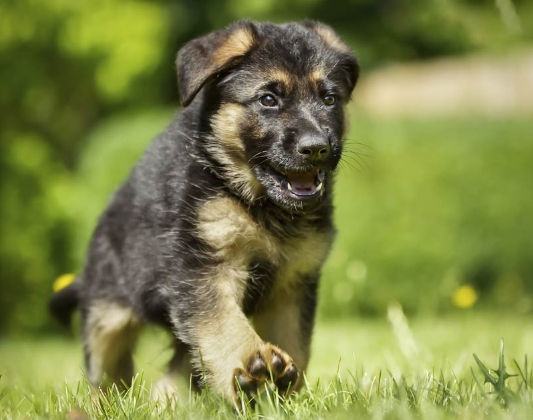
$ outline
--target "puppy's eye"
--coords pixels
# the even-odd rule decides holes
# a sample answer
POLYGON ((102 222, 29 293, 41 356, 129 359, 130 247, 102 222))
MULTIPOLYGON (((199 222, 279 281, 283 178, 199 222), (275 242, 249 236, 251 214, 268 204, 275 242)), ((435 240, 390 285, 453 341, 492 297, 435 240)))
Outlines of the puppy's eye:
POLYGON ((260 102, 263 106, 268 107, 273 107, 277 106, 278 103, 274 96, 273 96, 269 94, 265 95, 260 98, 260 102))
POLYGON ((336 103, 336 99, 335 95, 329 94, 328 94, 324 96, 323 99, 324 104, 330 106, 334 105, 336 103))

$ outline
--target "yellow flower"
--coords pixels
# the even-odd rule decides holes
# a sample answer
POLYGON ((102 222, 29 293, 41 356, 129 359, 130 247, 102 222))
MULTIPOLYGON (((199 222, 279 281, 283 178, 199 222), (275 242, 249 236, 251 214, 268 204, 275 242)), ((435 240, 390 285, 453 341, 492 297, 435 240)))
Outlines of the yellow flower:
POLYGON ((57 292, 61 290, 69 285, 74 281, 76 277, 75 274, 69 274, 71 273, 67 274, 64 274, 59 277, 54 281, 53 286, 53 292, 57 292))
POLYGON ((456 289, 453 295, 452 299, 455 306, 462 309, 466 309, 472 307, 478 299, 478 294, 476 290, 470 285, 464 285, 456 289))

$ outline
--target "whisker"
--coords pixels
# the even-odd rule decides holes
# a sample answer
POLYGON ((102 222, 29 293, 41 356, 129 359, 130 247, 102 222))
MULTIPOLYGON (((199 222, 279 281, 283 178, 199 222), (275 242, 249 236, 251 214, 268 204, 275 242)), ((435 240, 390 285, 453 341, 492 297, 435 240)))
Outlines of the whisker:
POLYGON ((265 156, 269 153, 268 152, 266 149, 265 151, 261 151, 252 156, 250 159, 248 159, 247 163, 249 163, 254 159, 261 157, 267 157, 265 156))

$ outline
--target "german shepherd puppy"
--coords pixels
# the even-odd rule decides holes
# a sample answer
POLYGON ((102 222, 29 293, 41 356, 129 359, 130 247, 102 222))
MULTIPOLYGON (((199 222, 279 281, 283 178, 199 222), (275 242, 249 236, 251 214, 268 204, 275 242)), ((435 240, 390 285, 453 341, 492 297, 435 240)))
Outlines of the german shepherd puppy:
POLYGON ((150 322, 165 326, 173 334, 175 354, 170 363, 170 373, 191 374, 233 403, 238 401, 240 389, 251 396, 266 383, 272 383, 282 392, 299 390, 310 355, 310 342, 315 313, 320 272, 333 240, 332 207, 333 177, 341 156, 346 125, 344 108, 356 83, 359 69, 355 56, 327 25, 315 22, 272 24, 245 20, 187 43, 177 54, 177 67, 180 99, 185 108, 151 145, 124 184, 117 190, 98 223, 89 247, 85 268, 74 283, 51 298, 51 311, 67 325, 76 306, 81 312, 84 351, 88 379, 98 387, 104 378, 119 384, 131 382, 133 372, 132 353, 141 325, 150 322))

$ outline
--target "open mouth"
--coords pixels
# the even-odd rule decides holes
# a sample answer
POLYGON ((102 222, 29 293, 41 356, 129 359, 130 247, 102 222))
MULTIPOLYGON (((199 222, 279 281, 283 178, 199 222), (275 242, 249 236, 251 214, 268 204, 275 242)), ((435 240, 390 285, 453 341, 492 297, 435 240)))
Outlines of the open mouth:
POLYGON ((276 173, 278 179, 280 183, 280 187, 288 193, 292 197, 299 200, 305 200, 315 198, 320 196, 323 194, 324 190, 325 171, 321 169, 317 169, 307 172, 290 172, 276 173))

